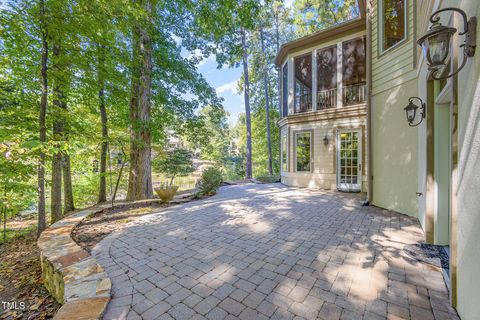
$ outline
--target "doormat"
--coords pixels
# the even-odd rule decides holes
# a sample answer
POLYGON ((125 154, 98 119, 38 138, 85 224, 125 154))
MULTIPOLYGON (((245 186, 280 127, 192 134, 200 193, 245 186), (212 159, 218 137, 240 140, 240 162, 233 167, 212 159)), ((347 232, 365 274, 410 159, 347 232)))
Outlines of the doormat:
POLYGON ((420 244, 407 245, 404 250, 409 256, 419 261, 441 268, 445 269, 449 269, 449 257, 445 250, 443 246, 422 243, 420 244))

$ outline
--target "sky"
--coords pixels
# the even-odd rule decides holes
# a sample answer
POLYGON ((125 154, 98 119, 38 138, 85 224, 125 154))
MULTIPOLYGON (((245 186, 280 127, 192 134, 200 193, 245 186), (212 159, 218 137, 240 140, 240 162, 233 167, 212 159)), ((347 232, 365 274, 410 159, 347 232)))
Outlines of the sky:
POLYGON ((208 82, 216 91, 218 96, 224 99, 223 105, 229 114, 229 124, 234 125, 238 118, 239 113, 244 112, 245 104, 244 106, 243 92, 238 93, 237 88, 237 82, 240 78, 242 74, 242 67, 232 68, 224 67, 220 69, 217 69, 217 65, 215 57, 211 56, 199 63, 198 70, 205 78, 208 82))
MULTIPOLYGON (((232 68, 224 67, 220 69, 217 69, 217 64, 214 57, 212 56, 204 60, 198 65, 198 69, 212 87, 216 89, 217 95, 225 99, 223 104, 227 112, 230 114, 229 118, 229 122, 232 126, 236 123, 239 114, 245 111, 245 107, 243 95, 243 92, 238 93, 236 84, 242 74, 242 67, 232 68)), ((286 7, 292 7, 295 0, 285 0, 286 7)))

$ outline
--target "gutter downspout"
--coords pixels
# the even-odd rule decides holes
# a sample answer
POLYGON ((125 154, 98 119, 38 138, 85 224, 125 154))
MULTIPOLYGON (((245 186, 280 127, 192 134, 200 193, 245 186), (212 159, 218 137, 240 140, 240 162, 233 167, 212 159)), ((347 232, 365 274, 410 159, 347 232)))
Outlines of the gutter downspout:
POLYGON ((373 200, 373 155, 372 148, 373 150, 372 141, 372 124, 371 105, 372 83, 372 23, 371 19, 372 15, 372 9, 371 4, 369 0, 367 0, 366 15, 366 21, 367 33, 366 37, 367 49, 367 68, 366 72, 367 80, 367 99, 366 103, 367 111, 367 154, 368 158, 367 165, 367 174, 368 172, 367 181, 368 185, 367 190, 367 199, 365 205, 371 204, 373 200))

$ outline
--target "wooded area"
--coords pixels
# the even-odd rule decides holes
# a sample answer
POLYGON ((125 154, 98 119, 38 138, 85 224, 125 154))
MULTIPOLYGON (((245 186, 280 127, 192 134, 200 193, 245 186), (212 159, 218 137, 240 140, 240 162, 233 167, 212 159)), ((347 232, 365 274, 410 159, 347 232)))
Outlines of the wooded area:
POLYGON ((152 159, 166 154, 170 130, 174 130, 189 151, 197 151, 200 159, 213 161, 222 169, 227 180, 279 174, 278 90, 279 83, 273 60, 282 43, 351 17, 352 0, 339 4, 324 0, 298 0, 289 8, 283 1, 255 0, 226 1, 210 0, 199 1, 111 0, 19 0, 9 1, 0 8, 0 171, 2 215, 3 222, 24 210, 38 213, 38 233, 76 208, 110 200, 117 191, 130 201, 153 197, 152 159), (236 125, 230 128, 222 99, 198 70, 198 63, 210 56, 214 56, 219 67, 241 67, 244 73, 238 83, 238 91, 244 93, 245 113, 241 114, 236 125))

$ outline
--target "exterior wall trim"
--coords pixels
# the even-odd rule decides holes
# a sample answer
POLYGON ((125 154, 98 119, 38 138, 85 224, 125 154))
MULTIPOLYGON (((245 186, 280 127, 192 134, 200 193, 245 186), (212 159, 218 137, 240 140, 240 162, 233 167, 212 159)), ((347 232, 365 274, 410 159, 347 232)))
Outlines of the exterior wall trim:
POLYGON ((293 168, 292 172, 305 173, 313 173, 314 151, 314 129, 304 129, 300 130, 294 130, 292 133, 294 141, 293 142, 293 164, 293 168), (297 157, 296 152, 297 138, 296 140, 297 135, 303 133, 307 133, 307 131, 310 135, 310 171, 297 171, 297 165, 296 167, 297 157))
POLYGON ((349 118, 354 117, 358 118, 362 117, 366 115, 366 107, 365 103, 360 105, 344 107, 340 109, 336 108, 328 110, 324 110, 320 111, 297 114, 290 115, 279 120, 277 125, 281 128, 288 124, 324 121, 345 118, 349 118))

